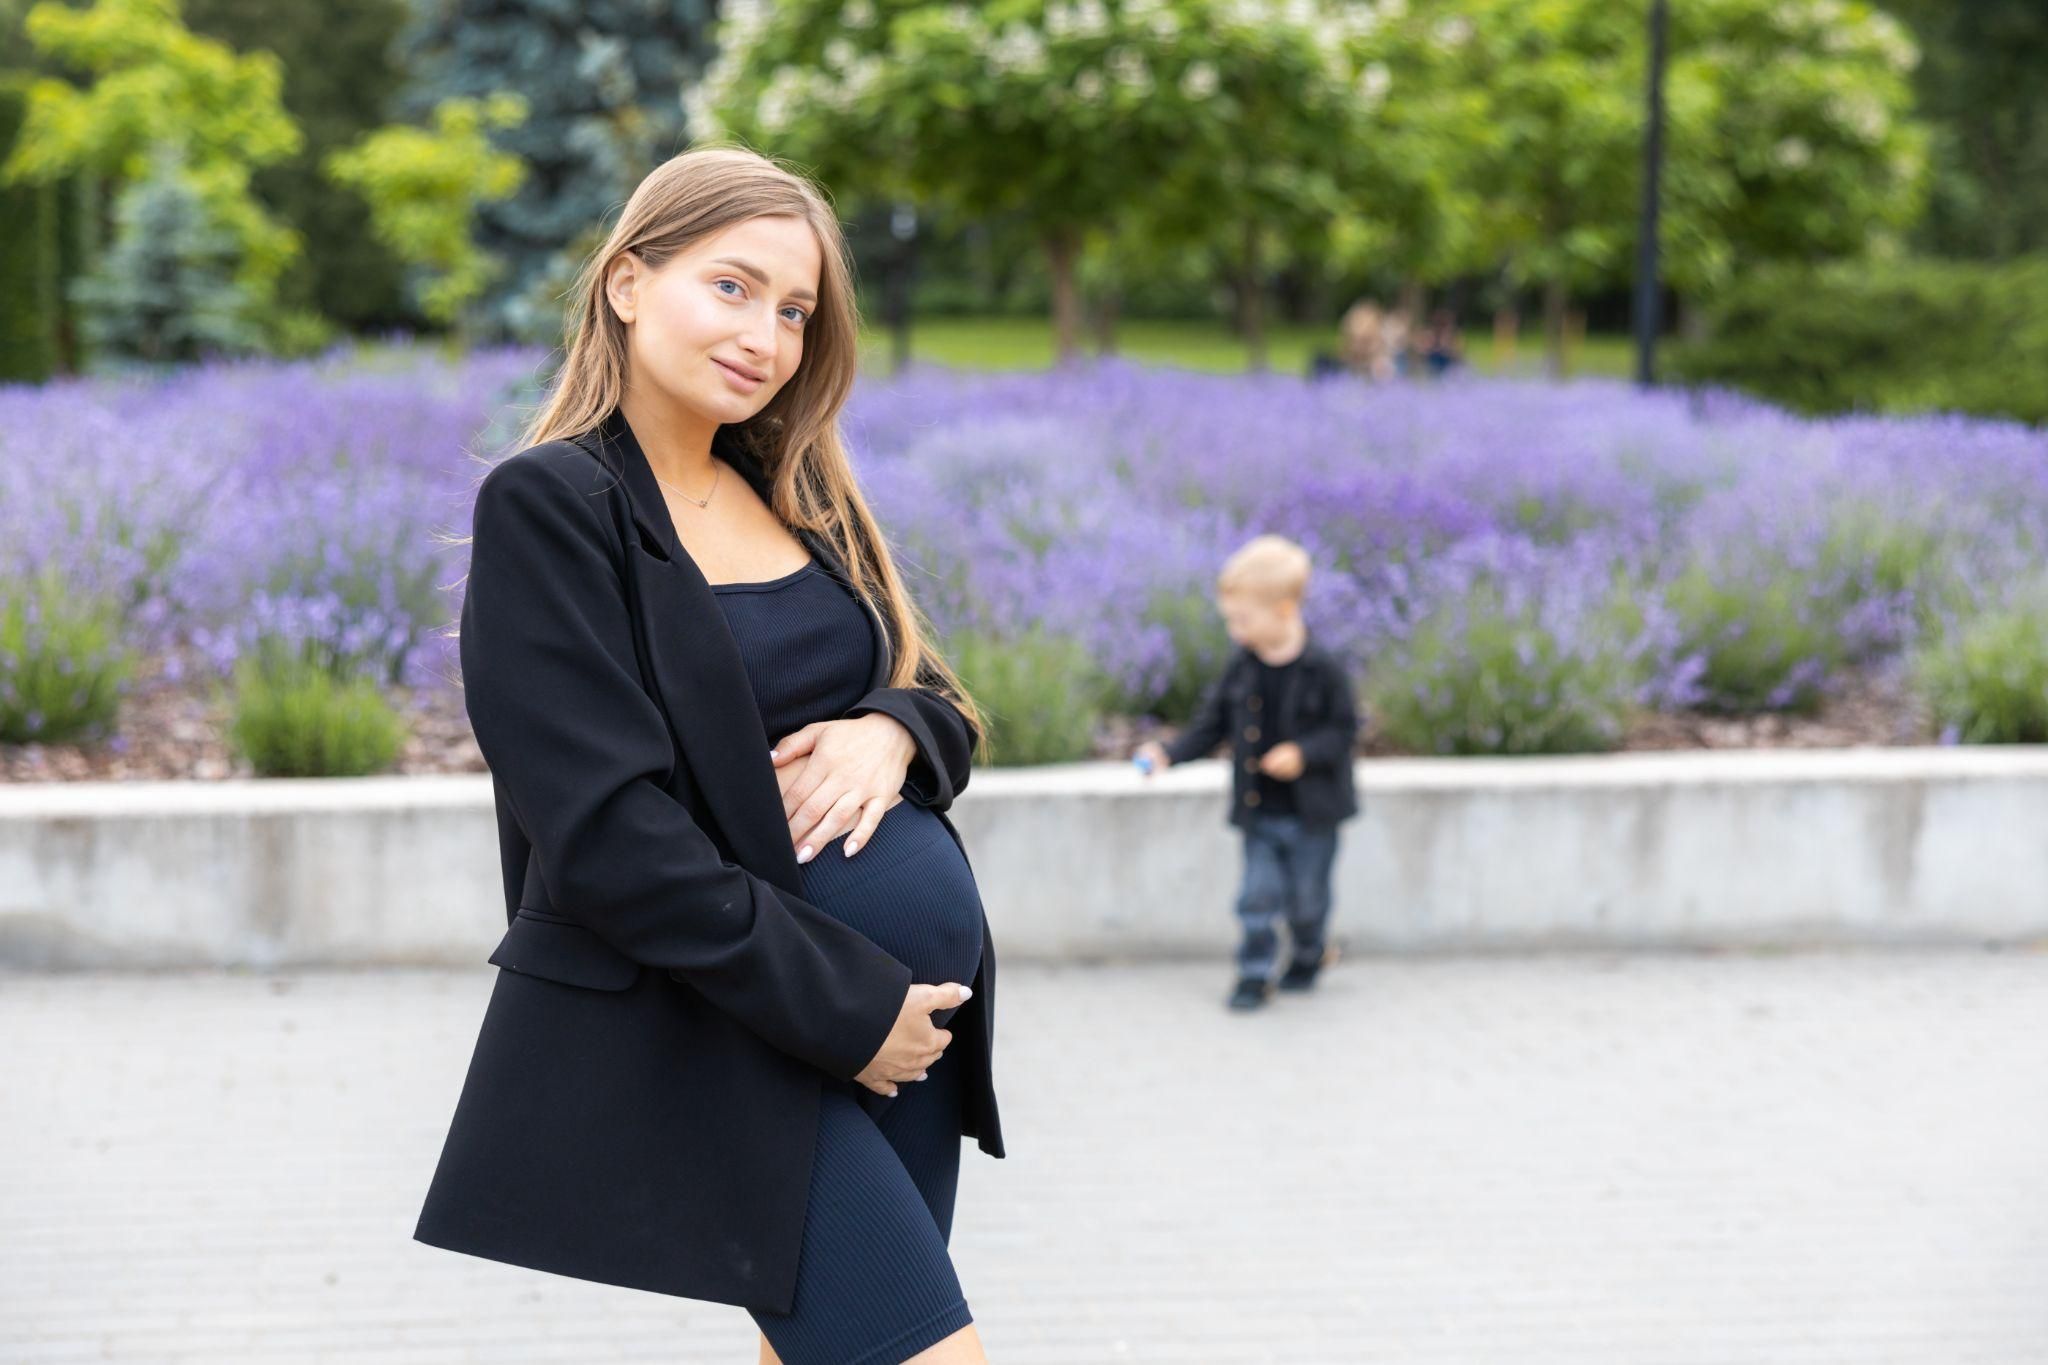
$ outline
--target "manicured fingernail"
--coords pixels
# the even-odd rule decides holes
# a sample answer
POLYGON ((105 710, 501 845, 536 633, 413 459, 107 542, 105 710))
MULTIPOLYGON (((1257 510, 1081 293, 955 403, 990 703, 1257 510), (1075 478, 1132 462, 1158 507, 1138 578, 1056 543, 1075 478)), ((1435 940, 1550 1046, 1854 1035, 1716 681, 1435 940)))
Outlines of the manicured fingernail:
POLYGON ((916 1079, 923 1080, 928 1078, 928 1071, 921 1071, 916 1079))
POLYGON ((962 986, 961 991, 963 1000, 971 997, 973 993, 971 987, 962 986))
POLYGON ((768 753, 772 760, 778 756, 778 750, 772 747, 768 753))
POLYGON ((801 849, 798 856, 799 864, 808 862, 813 855, 813 847, 809 845, 804 845, 801 849))
POLYGON ((848 840, 843 846, 843 855, 850 858, 859 847, 858 841, 848 840))

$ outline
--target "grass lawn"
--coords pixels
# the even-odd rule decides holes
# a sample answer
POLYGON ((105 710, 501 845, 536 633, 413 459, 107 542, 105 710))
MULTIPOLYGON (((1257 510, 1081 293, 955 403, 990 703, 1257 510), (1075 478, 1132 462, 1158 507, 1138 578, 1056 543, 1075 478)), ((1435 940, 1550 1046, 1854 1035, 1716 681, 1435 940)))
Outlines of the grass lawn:
MULTIPOLYGON (((968 369, 1029 370, 1050 367, 1054 353, 1049 319, 1007 317, 936 317, 912 322, 912 354, 915 359, 968 369)), ((1131 359, 1227 373, 1246 369, 1246 347, 1222 322, 1133 320, 1122 323, 1117 332, 1118 352, 1131 359)), ((1336 345, 1335 328, 1286 325, 1271 329, 1267 344, 1270 369, 1304 375, 1315 350, 1336 345)), ((1511 366, 1503 367, 1495 357, 1490 328, 1466 332, 1466 354, 1475 367, 1487 373, 1538 373, 1542 360, 1541 334, 1524 330, 1511 366)), ((1576 355, 1571 373, 1625 377, 1633 371, 1632 343, 1626 335, 1591 335, 1576 355)), ((891 343, 886 331, 872 327, 863 332, 861 364, 870 373, 885 373, 890 365, 891 343)))

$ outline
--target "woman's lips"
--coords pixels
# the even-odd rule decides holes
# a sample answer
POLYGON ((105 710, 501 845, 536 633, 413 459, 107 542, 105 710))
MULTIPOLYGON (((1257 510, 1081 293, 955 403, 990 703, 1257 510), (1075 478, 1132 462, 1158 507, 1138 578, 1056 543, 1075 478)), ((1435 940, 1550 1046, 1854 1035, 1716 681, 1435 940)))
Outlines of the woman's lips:
POLYGON ((741 391, 749 392, 758 387, 764 381, 746 376, 725 363, 714 358, 714 362, 728 377, 730 382, 741 391))

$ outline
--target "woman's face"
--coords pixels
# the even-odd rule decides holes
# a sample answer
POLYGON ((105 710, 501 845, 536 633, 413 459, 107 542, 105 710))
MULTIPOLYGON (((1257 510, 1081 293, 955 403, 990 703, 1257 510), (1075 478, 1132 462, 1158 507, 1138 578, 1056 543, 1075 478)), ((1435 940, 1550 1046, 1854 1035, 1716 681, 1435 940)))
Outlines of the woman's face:
POLYGON ((802 357, 805 325, 817 306, 822 256, 817 237, 804 219, 777 215, 746 219, 700 240, 655 271, 629 252, 615 261, 607 280, 607 297, 627 328, 632 385, 659 392, 713 422, 741 423, 761 411, 795 372, 802 357))

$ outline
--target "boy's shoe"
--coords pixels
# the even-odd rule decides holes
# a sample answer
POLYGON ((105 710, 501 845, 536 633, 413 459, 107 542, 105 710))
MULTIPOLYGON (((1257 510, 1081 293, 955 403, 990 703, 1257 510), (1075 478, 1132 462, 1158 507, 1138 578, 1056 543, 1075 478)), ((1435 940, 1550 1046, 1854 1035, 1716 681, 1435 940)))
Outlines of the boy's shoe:
POLYGON ((1273 988, 1267 981, 1257 978, 1246 977, 1239 979, 1227 1003, 1230 1009, 1241 1011, 1256 1009, 1264 1005, 1270 997, 1273 988))
POLYGON ((1316 962, 1305 966, 1291 964, 1278 980, 1277 986, 1279 990, 1291 992, 1304 992, 1313 988, 1321 969, 1337 959, 1336 945, 1332 943, 1326 946, 1322 955, 1316 962))
POLYGON ((1317 962, 1306 966, 1291 964, 1278 980, 1277 990, 1289 992, 1306 992, 1313 988, 1321 968, 1321 963, 1317 962))

